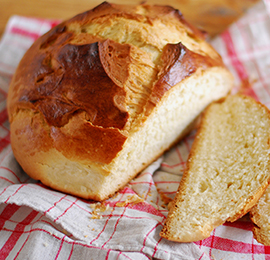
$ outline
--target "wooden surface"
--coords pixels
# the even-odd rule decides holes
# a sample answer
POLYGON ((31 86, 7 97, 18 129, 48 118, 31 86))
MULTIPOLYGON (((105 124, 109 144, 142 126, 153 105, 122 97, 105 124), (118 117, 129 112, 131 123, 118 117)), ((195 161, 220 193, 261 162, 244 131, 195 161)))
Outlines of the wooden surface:
MULTIPOLYGON (((207 32, 211 35, 215 35, 222 31, 231 23, 240 17, 246 9, 251 7, 257 0, 169 0, 149 0, 144 2, 152 4, 170 5, 180 10, 184 14, 185 18, 198 27, 199 27, 207 32)), ((81 12, 85 11, 94 7, 102 2, 101 0, 0 0, 0 37, 3 32, 9 17, 15 14, 18 15, 47 18, 67 19, 81 12)), ((112 0, 113 3, 130 4, 138 4, 142 2, 142 0, 112 0)))

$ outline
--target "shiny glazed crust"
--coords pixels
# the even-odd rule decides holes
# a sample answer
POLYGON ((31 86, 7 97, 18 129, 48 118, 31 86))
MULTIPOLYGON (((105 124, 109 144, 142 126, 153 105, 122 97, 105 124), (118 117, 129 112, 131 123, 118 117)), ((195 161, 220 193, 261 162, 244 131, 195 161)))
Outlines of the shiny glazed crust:
MULTIPOLYGON (((65 166, 71 162, 77 163, 76 167, 89 168, 95 174, 105 176, 110 175, 113 163, 131 135, 140 129, 172 87, 199 71, 206 71, 210 68, 220 67, 223 73, 228 74, 228 81, 230 86, 231 79, 222 62, 220 57, 211 46, 204 41, 204 35, 186 23, 180 12, 168 6, 151 6, 145 5, 129 6, 110 4, 105 2, 95 8, 60 24, 38 39, 27 52, 19 64, 10 87, 8 97, 8 111, 11 128, 11 142, 15 157, 29 175, 56 189, 87 198, 99 199, 107 197, 125 184, 126 180, 104 196, 81 192, 74 188, 55 183, 44 170, 47 166, 52 170, 57 168, 57 160, 62 161, 65 166)), ((150 158, 148 164, 166 150, 168 146, 150 158)), ((128 179, 137 174, 144 167, 139 167, 128 179)))

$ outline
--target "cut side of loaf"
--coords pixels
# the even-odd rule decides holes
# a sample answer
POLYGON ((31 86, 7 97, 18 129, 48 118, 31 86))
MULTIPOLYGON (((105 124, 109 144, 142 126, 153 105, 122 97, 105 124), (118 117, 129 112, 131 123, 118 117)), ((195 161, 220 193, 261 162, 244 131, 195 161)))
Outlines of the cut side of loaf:
POLYGON ((192 129, 198 116, 211 102, 227 95, 232 89, 233 79, 230 73, 225 67, 220 56, 204 38, 204 34, 189 25, 179 11, 168 6, 146 5, 118 5, 105 2, 95 8, 61 23, 36 41, 21 60, 10 86, 8 96, 8 109, 12 148, 16 159, 28 175, 55 189, 88 199, 103 200, 111 196, 192 129))
POLYGON ((213 103, 207 108, 203 116, 192 147, 185 171, 178 190, 160 235, 169 240, 183 242, 189 242, 201 240, 210 236, 213 229, 227 221, 233 222, 248 212, 257 202, 269 184, 270 176, 270 130, 270 113, 268 109, 250 97, 239 95, 233 95, 213 103))
POLYGON ((254 224, 253 230, 253 234, 255 238, 258 242, 263 244, 266 246, 270 246, 270 186, 268 186, 268 187, 256 205, 251 209, 250 213, 250 217, 254 224))

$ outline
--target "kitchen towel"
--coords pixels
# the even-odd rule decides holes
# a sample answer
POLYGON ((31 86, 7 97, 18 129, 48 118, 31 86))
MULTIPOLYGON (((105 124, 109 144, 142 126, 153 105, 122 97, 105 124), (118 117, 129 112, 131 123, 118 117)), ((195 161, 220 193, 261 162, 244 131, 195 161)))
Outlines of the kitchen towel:
MULTIPOLYGON (((0 42, 0 259, 137 259, 270 259, 270 248, 259 243, 252 237, 252 223, 245 217, 233 223, 227 223, 215 229, 209 238, 195 243, 181 243, 171 242, 161 238, 159 234, 168 212, 168 204, 173 198, 177 190, 194 137, 195 130, 177 145, 152 164, 113 197, 101 203, 85 200, 53 190, 30 178, 23 171, 14 158, 10 144, 6 101, 9 84, 19 62, 25 52, 38 37, 60 22, 56 20, 50 20, 16 16, 12 16, 7 24, 5 32, 0 42)), ((222 56, 224 61, 235 77, 235 85, 234 92, 240 92, 252 96, 270 108, 270 0, 264 0, 253 7, 241 18, 220 35, 210 41, 222 56)))

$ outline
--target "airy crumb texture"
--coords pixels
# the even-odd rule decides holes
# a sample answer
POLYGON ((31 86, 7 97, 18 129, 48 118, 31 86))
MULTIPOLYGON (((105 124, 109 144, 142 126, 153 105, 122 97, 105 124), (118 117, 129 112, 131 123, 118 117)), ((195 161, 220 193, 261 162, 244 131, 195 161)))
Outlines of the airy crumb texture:
POLYGON ((226 98, 209 106, 204 114, 187 163, 187 169, 183 176, 176 196, 161 234, 166 239, 182 242, 189 242, 201 240, 210 236, 213 229, 227 221, 234 221, 248 212, 260 198, 267 187, 270 179, 270 171, 269 144, 270 114, 268 109, 251 98, 240 95, 235 95, 226 98))
POLYGON ((270 186, 268 186, 268 187, 263 195, 255 206, 251 209, 250 214, 251 219, 254 223, 253 232, 255 238, 258 242, 263 244, 267 246, 270 246, 270 186))

